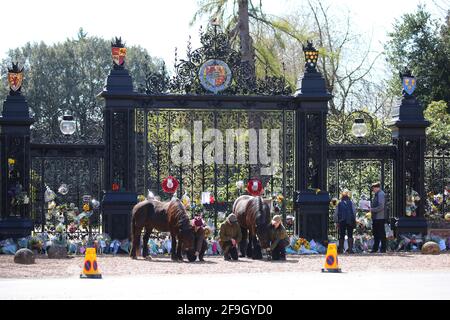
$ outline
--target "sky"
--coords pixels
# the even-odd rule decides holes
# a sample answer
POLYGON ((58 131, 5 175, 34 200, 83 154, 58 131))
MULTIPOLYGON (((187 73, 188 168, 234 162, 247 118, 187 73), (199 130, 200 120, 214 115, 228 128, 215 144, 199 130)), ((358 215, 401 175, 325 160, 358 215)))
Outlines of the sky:
MULTIPOLYGON (((200 24, 207 24, 206 20, 191 27, 189 24, 197 8, 197 0, 81 0, 74 1, 59 0, 21 0, 2 3, 2 13, 0 17, 0 59, 5 58, 8 49, 21 46, 28 42, 43 42, 50 44, 63 41, 67 38, 75 37, 80 27, 89 34, 109 39, 120 35, 127 45, 140 45, 148 50, 150 55, 163 58, 169 66, 173 64, 175 46, 179 48, 181 54, 185 48, 189 35, 193 38, 193 48, 198 44, 198 32, 200 24)), ((391 28, 394 19, 407 12, 414 11, 418 3, 429 3, 429 8, 433 6, 432 1, 414 0, 327 0, 332 8, 343 11, 349 10, 353 21, 355 30, 373 39, 373 50, 382 51, 382 44, 386 39, 386 34, 391 28)), ((262 0, 266 13, 281 15, 291 12, 305 1, 301 0, 262 0)), ((448 5, 449 0, 435 0, 448 5)))

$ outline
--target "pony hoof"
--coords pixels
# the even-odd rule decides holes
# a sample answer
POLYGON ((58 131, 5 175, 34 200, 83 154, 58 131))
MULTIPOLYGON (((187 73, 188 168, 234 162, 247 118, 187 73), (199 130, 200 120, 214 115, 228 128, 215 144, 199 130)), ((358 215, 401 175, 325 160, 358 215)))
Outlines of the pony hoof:
POLYGON ((137 260, 137 257, 135 256, 131 256, 132 261, 133 260, 137 260))
POLYGON ((144 257, 145 260, 149 260, 149 261, 153 260, 151 256, 144 257))

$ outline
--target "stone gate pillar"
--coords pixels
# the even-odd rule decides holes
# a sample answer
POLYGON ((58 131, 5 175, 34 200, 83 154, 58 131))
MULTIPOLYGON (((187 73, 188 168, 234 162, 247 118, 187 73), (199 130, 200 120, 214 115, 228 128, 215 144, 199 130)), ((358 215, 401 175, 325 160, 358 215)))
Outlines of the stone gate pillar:
POLYGON ((23 68, 19 69, 18 64, 13 64, 13 68, 8 70, 8 79, 10 91, 3 105, 3 110, 0 119, 0 125, 1 129, 0 138, 1 152, 0 150, 1 198, 0 238, 18 238, 30 235, 33 228, 33 222, 30 217, 30 169, 31 165, 30 150, 30 126, 34 121, 30 116, 27 102, 21 91, 23 76, 23 68))
POLYGON ((398 234, 405 233, 421 233, 425 234, 427 231, 427 224, 424 215, 426 197, 424 183, 424 179, 425 163, 424 158, 426 150, 426 128, 431 124, 424 119, 423 108, 413 94, 416 84, 416 80, 407 69, 401 74, 404 89, 401 104, 392 110, 392 120, 390 125, 392 132, 393 143, 397 149, 395 165, 395 190, 394 195, 395 213, 398 219, 396 225, 398 234), (414 206, 418 207, 414 210, 411 210, 414 206))
POLYGON ((116 38, 116 42, 112 44, 113 67, 106 81, 106 85, 100 96, 105 99, 104 116, 104 135, 105 147, 104 178, 106 193, 102 201, 103 219, 104 230, 114 239, 122 240, 130 237, 130 216, 132 207, 137 203, 137 197, 135 186, 135 113, 133 97, 137 95, 133 88, 132 79, 125 67, 126 49, 121 40, 116 38))
POLYGON ((301 85, 296 94, 296 123, 295 127, 296 135, 295 186, 297 190, 294 201, 296 205, 296 230, 299 235, 309 240, 324 241, 328 240, 328 222, 330 197, 326 190, 327 160, 327 130, 326 126, 329 100, 333 97, 327 91, 325 81, 321 73, 317 71, 318 51, 313 47, 312 42, 308 42, 308 46, 303 48, 305 53, 306 69, 301 85))

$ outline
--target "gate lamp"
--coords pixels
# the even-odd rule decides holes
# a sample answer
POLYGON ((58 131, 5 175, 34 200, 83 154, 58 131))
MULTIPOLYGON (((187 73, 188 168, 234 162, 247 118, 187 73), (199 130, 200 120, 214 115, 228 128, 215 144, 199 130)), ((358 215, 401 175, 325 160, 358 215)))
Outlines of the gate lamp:
POLYGON ((308 72, 315 72, 318 61, 319 55, 319 51, 313 46, 313 42, 308 40, 307 42, 307 46, 303 46, 303 48, 305 59, 305 66, 308 72))
POLYGON ((75 121, 73 116, 70 114, 66 112, 64 116, 63 115, 63 119, 60 123, 60 129, 63 134, 67 136, 73 135, 75 133, 76 129, 76 121, 75 121))
POLYGON ((357 119, 356 118, 352 127, 352 132, 355 137, 359 138, 363 138, 367 135, 368 131, 368 129, 364 119, 360 118, 357 119))

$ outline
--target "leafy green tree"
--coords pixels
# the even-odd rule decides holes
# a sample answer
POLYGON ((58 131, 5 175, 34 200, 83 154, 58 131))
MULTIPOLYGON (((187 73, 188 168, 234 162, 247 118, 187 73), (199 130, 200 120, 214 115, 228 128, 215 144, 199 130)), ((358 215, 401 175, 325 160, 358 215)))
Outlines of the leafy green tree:
POLYGON ((276 58, 274 51, 270 49, 274 44, 281 47, 285 46, 285 36, 288 35, 293 38, 302 40, 306 40, 303 33, 294 28, 287 19, 268 14, 263 8, 263 0, 198 0, 199 8, 193 18, 192 22, 196 21, 203 16, 207 16, 211 19, 217 19, 224 27, 230 38, 232 44, 241 51, 242 61, 249 62, 256 75, 263 76, 267 68, 275 75, 279 76, 282 72, 280 60, 276 58))
POLYGON ((437 102, 432 102, 427 108, 424 113, 427 120, 431 122, 431 125, 427 129, 427 142, 430 147, 450 148, 450 138, 449 134, 450 130, 450 115, 447 110, 447 106, 445 101, 439 101, 437 102))
MULTIPOLYGON (((1 62, 2 83, 6 83, 7 67, 11 65, 11 61, 17 61, 25 67, 23 90, 35 121, 32 130, 33 142, 66 142, 70 140, 63 138, 59 128, 59 122, 63 114, 68 110, 77 120, 77 132, 71 139, 85 143, 94 143, 102 140, 103 130, 102 101, 96 97, 102 90, 109 72, 112 66, 110 41, 98 37, 88 36, 81 28, 76 38, 67 40, 50 46, 42 42, 38 43, 27 43, 22 47, 10 50, 7 58, 1 62)), ((154 69, 160 61, 150 58, 146 50, 140 47, 128 47, 127 66, 135 82, 135 87, 145 79, 145 70, 154 69)), ((0 101, 4 100, 7 93, 6 84, 0 93, 0 101)))
POLYGON ((395 22, 393 30, 389 35, 390 39, 385 46, 386 50, 386 57, 392 68, 394 76, 391 84, 391 88, 396 94, 400 94, 401 86, 398 80, 398 72, 406 66, 408 66, 418 78, 416 93, 424 105, 426 106, 433 101, 443 100, 450 104, 450 11, 444 24, 440 24, 438 20, 434 20, 424 6, 418 6, 416 12, 403 15, 400 19, 395 22))

